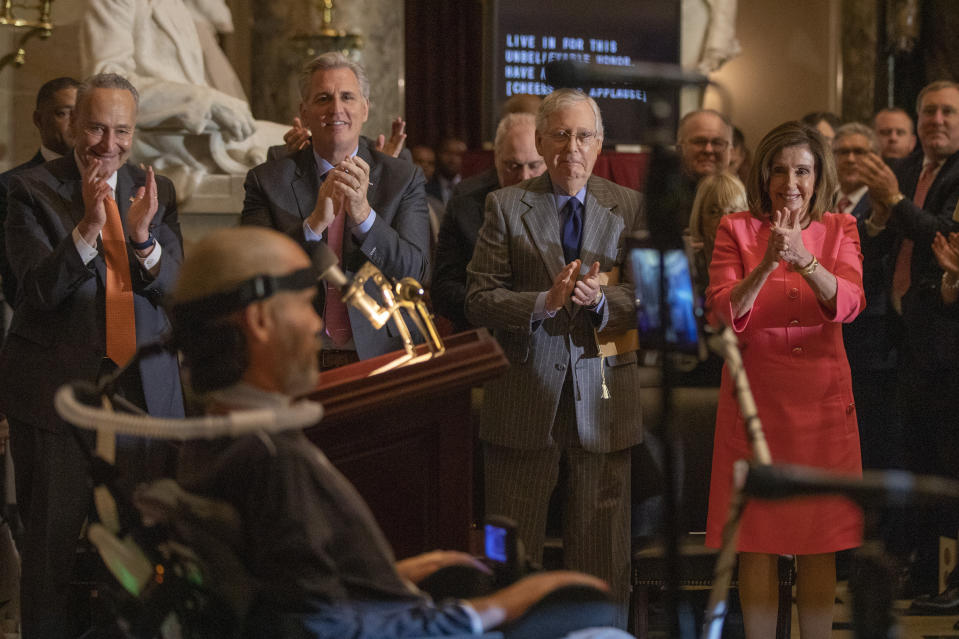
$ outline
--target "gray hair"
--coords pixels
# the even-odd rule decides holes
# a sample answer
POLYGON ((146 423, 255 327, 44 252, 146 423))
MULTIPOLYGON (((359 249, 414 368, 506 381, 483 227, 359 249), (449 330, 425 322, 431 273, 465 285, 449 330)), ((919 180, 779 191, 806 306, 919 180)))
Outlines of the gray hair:
POLYGON ((682 117, 678 125, 677 134, 677 140, 680 144, 684 139, 685 129, 689 121, 695 117, 704 114, 713 115, 721 120, 728 130, 730 139, 733 139, 733 126, 730 120, 722 113, 713 109, 698 109, 687 113, 682 117))
POLYGON ((876 153, 880 153, 880 145, 879 140, 875 132, 871 127, 859 122, 852 122, 843 125, 836 129, 833 141, 833 147, 835 148, 843 137, 854 135, 860 135, 866 137, 869 141, 870 149, 876 153))
POLYGON ((307 100, 314 72, 343 68, 349 69, 357 78, 363 97, 368 101, 370 97, 370 81, 362 66, 339 52, 327 52, 315 58, 306 64, 301 73, 299 84, 301 99, 307 100))
POLYGON ((947 80, 939 80, 926 85, 920 92, 917 97, 916 104, 916 109, 917 113, 921 113, 923 100, 928 93, 935 92, 950 88, 959 91, 959 83, 947 80))
POLYGON ((89 77, 79 84, 77 91, 76 104, 78 108, 83 104, 93 90, 98 89, 107 89, 126 90, 132 95, 137 110, 139 106, 139 93, 132 83, 124 77, 118 74, 112 73, 101 73, 89 77))
POLYGON ((535 129, 536 125, 536 119, 533 114, 525 112, 516 112, 508 114, 501 119, 497 127, 494 142, 494 154, 498 155, 506 137, 512 129, 518 126, 528 126, 535 129))
POLYGON ((552 114, 562 109, 584 102, 588 104, 594 113, 596 134, 601 141, 605 135, 600 110, 595 100, 580 90, 565 88, 553 91, 543 101, 536 116, 536 131, 541 134, 545 133, 546 123, 552 114))

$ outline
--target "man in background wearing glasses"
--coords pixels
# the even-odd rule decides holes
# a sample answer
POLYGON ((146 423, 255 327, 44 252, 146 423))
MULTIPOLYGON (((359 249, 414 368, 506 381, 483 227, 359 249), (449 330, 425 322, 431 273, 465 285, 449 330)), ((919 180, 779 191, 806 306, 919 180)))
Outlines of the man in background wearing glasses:
POLYGON ((599 354, 595 332, 617 333, 635 326, 634 289, 630 281, 606 285, 610 272, 623 267, 626 237, 647 226, 641 194, 590 174, 602 147, 603 125, 597 103, 581 92, 563 88, 545 98, 536 117, 535 145, 546 164, 546 174, 491 193, 486 200, 485 217, 468 270, 466 313, 472 324, 492 329, 510 360, 508 373, 486 385, 479 436, 484 441, 486 513, 505 515, 517 521, 519 533, 532 562, 541 561, 549 499, 557 482, 561 458, 569 469, 565 498, 563 549, 564 565, 605 579, 621 609, 619 624, 625 627, 629 585, 629 549, 630 448, 641 440, 638 371, 635 351, 604 358, 599 354))
POLYGON ((709 109, 688 112, 680 121, 677 136, 677 148, 681 157, 684 192, 683 202, 680 208, 681 224, 683 229, 688 226, 693 201, 698 183, 704 177, 717 174, 727 169, 729 162, 729 154, 732 146, 733 130, 732 125, 726 117, 717 111, 709 109))

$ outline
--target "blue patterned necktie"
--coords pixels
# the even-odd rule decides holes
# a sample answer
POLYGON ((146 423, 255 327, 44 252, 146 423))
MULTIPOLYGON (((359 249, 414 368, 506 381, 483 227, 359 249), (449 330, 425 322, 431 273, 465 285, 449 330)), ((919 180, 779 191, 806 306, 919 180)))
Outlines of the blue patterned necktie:
POLYGON ((564 219, 562 231, 562 243, 565 261, 567 264, 579 258, 582 233, 582 216, 583 204, 575 197, 571 197, 563 208, 564 214, 564 219))

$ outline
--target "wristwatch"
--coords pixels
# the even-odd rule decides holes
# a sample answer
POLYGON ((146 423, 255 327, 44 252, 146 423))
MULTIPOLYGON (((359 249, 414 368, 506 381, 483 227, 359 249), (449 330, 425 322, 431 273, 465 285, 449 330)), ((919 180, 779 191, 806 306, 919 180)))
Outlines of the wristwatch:
POLYGON ((132 238, 128 238, 132 246, 136 250, 144 250, 151 247, 155 243, 155 239, 151 231, 148 232, 148 236, 147 240, 141 243, 135 242, 132 238))
POLYGON ((897 192, 897 193, 883 203, 888 207, 893 207, 906 198, 901 192, 897 192))

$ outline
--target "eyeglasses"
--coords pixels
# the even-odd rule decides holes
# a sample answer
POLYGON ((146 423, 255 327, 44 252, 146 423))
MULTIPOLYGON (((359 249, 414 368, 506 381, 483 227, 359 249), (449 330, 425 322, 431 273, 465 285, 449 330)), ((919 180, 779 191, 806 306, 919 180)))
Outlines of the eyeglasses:
POLYGON ((857 157, 863 156, 869 153, 869 150, 861 147, 838 147, 834 149, 834 154, 838 157, 846 155, 851 154, 857 157))
POLYGON ((703 137, 697 137, 689 140, 688 144, 698 149, 702 149, 710 145, 715 149, 722 151, 731 145, 728 140, 720 138, 715 138, 711 139, 703 137))
POLYGON ((82 128, 85 134, 91 138, 99 140, 106 134, 108 130, 111 130, 116 138, 122 141, 129 141, 133 136, 133 130, 124 127, 118 128, 111 128, 99 123, 91 123, 83 126, 82 128))
POLYGON ((557 144, 564 145, 568 144, 571 139, 575 139, 581 146, 590 145, 597 137, 596 131, 579 131, 575 132, 568 130, 559 130, 545 134, 557 144))

